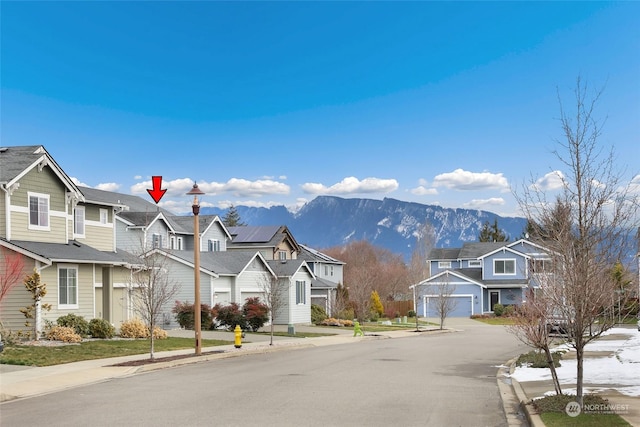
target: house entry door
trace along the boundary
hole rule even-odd
[[[489,291],[490,301],[489,311],[493,311],[493,309],[494,305],[499,303],[499,291]]]

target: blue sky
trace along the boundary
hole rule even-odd
[[[1,71],[0,136],[2,145],[42,144],[69,175],[84,185],[148,197],[152,176],[160,175],[168,192],[159,204],[177,212],[189,211],[191,199],[185,195],[195,179],[206,193],[202,205],[297,206],[321,194],[379,199],[385,197],[451,207],[482,209],[505,215],[519,215],[511,190],[563,167],[551,152],[560,136],[558,93],[569,108],[578,75],[594,89],[605,88],[596,115],[606,122],[601,140],[603,147],[614,146],[629,183],[640,185],[640,2],[9,2],[0,3],[1,35]]]

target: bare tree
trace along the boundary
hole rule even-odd
[[[149,329],[150,335],[150,359],[154,360],[154,332],[161,316],[167,309],[167,304],[171,302],[179,289],[179,284],[171,278],[168,267],[167,254],[160,250],[152,250],[140,258],[141,268],[132,274],[130,286],[133,299],[133,310],[138,314]]]
[[[430,267],[428,263],[429,252],[435,247],[436,241],[436,237],[435,230],[430,222],[426,222],[420,229],[416,238],[416,243],[412,252],[409,268],[409,278],[413,290],[414,310],[416,319],[416,331],[419,331],[418,307],[417,284],[430,277]]]
[[[556,394],[560,395],[562,392],[551,351],[553,340],[548,331],[549,323],[549,308],[552,304],[552,300],[545,294],[543,289],[539,289],[537,293],[532,287],[528,289],[528,296],[526,300],[518,309],[517,314],[514,318],[514,324],[507,326],[507,330],[512,333],[523,343],[537,350],[544,352],[547,363],[550,370]]]
[[[525,215],[534,225],[536,238],[542,246],[549,249],[554,267],[554,277],[541,284],[554,311],[567,320],[568,343],[576,350],[577,368],[577,402],[583,405],[584,347],[613,325],[614,319],[610,314],[615,306],[616,281],[610,271],[616,262],[629,259],[632,225],[637,226],[639,200],[623,182],[623,173],[615,159],[613,148],[606,152],[600,140],[602,128],[594,116],[596,104],[603,91],[597,91],[590,97],[587,93],[588,86],[578,79],[574,92],[575,109],[571,113],[566,110],[560,98],[560,122],[564,137],[556,141],[559,148],[553,152],[566,170],[551,173],[561,185],[555,195],[541,185],[542,180],[534,180],[516,196]]]
[[[288,278],[284,279],[280,279],[276,276],[268,272],[264,272],[258,282],[264,296],[264,302],[269,311],[270,329],[270,345],[273,345],[274,328],[275,320],[281,310],[287,306],[289,289],[290,287]]]
[[[433,301],[432,305],[439,320],[439,329],[443,329],[445,320],[448,316],[457,306],[457,301],[453,295],[457,287],[451,283],[449,272],[448,271],[442,276],[443,279],[427,286],[427,291],[429,294],[429,298]]]

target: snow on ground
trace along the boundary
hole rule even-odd
[[[584,385],[592,384],[600,387],[608,385],[623,394],[630,396],[640,396],[640,332],[634,329],[620,328],[613,328],[602,335],[618,334],[627,336],[627,339],[617,340],[596,340],[586,345],[585,351],[610,351],[614,354],[609,357],[585,357],[584,362]],[[519,382],[551,380],[550,370],[541,368],[517,367],[511,376]],[[576,367],[577,363],[575,359],[566,360],[562,359],[560,367],[556,369],[561,384],[576,384]],[[563,345],[562,349],[566,350],[569,348]]]

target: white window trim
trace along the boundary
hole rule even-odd
[[[50,231],[51,217],[50,198],[49,194],[38,193],[32,192],[28,192],[27,195],[27,216],[28,229],[33,230],[46,231]],[[43,226],[38,224],[31,224],[31,200],[32,196],[38,198],[38,204],[41,199],[45,199],[47,204],[47,225]],[[38,216],[40,215],[40,211],[38,208]]]
[[[57,299],[58,305],[58,309],[79,309],[79,269],[78,265],[72,264],[59,264],[58,267],[57,289],[58,295]],[[60,269],[72,269],[76,271],[76,284],[75,289],[76,293],[75,298],[76,304],[62,304],[60,301]]]
[[[181,237],[177,237],[176,241],[177,243],[177,250],[183,250],[183,238]]]
[[[469,268],[475,268],[480,267],[482,266],[482,262],[479,260],[469,260],[468,263]],[[471,264],[473,263],[474,265]]]
[[[83,238],[85,237],[86,227],[86,210],[84,206],[76,206],[74,209],[73,221],[73,225],[74,237],[78,237]],[[77,217],[78,212],[82,212],[82,228],[81,232],[78,232],[78,228]]]
[[[438,268],[441,269],[447,268],[451,268],[452,264],[451,261],[439,261],[438,264]]]
[[[306,303],[306,281],[302,281],[298,280],[296,282],[296,305],[305,305]]]
[[[106,209],[101,208],[99,209],[100,215],[100,224],[106,225],[107,223],[108,225],[108,210]]]
[[[287,255],[286,251],[279,250],[278,253],[278,260],[283,261],[287,260]]]
[[[497,276],[512,276],[516,275],[516,259],[514,258],[507,259],[503,258],[499,258],[501,259],[494,259],[493,262],[493,274]],[[496,263],[497,261],[501,261],[505,263],[505,271],[506,269],[506,262],[510,261],[513,262],[513,272],[497,273],[496,270]]]

